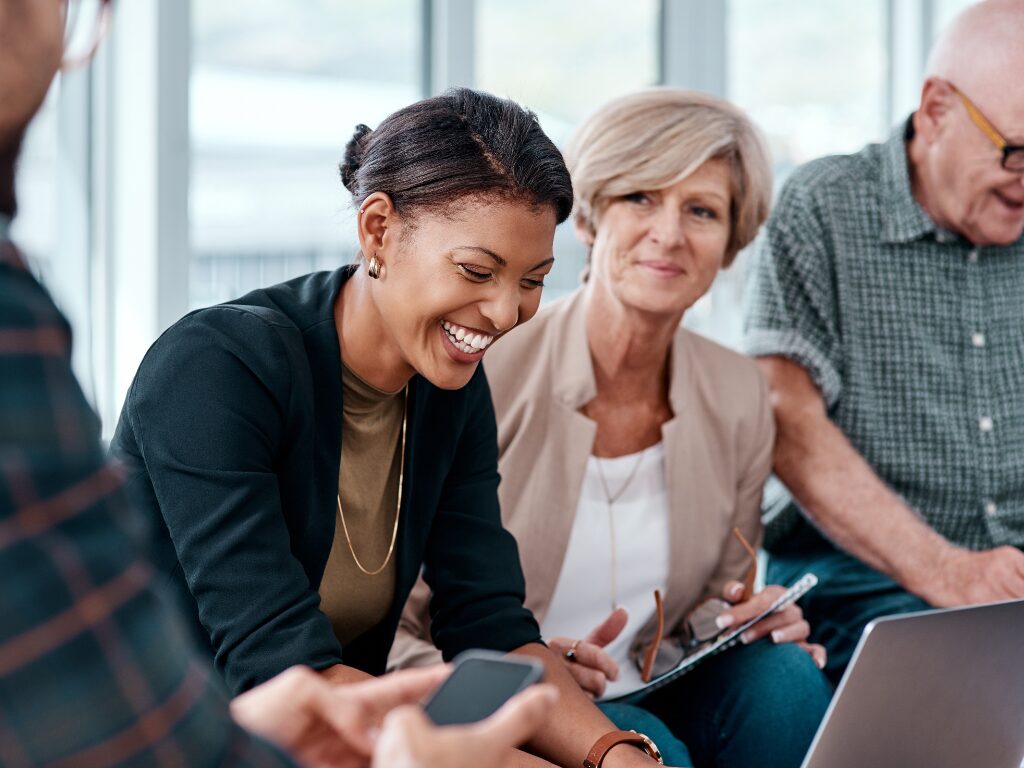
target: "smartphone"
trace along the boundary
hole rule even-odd
[[[455,725],[476,722],[486,718],[495,712],[510,698],[542,678],[544,669],[540,661],[525,656],[509,655],[486,651],[474,650],[465,652],[454,658],[452,672],[424,704],[424,709],[429,718],[437,725]]]

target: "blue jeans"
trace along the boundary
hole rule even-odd
[[[789,584],[807,571],[815,573],[820,583],[800,601],[805,617],[811,625],[811,640],[824,646],[829,654],[825,672],[834,685],[838,685],[867,623],[881,616],[906,613],[929,609],[929,604],[906,591],[891,579],[821,539],[819,543],[800,551],[770,554],[767,572],[767,583]]]
[[[807,654],[793,644],[775,645],[769,640],[761,640],[749,646],[738,646],[705,662],[680,679],[640,700],[636,706],[647,717],[654,717],[673,735],[667,743],[676,753],[671,759],[691,761],[673,763],[666,754],[666,765],[683,765],[698,768],[799,768],[827,708],[832,694],[832,688]],[[621,728],[632,728],[647,733],[661,748],[662,744],[654,735],[633,723],[634,712],[609,712],[609,717]]]

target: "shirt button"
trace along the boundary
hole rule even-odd
[[[996,503],[990,500],[984,503],[984,512],[986,516],[991,517],[995,516],[998,510]]]
[[[979,419],[979,429],[983,432],[990,432],[993,428],[993,420],[989,417],[986,416]]]
[[[972,345],[977,348],[981,348],[985,346],[986,342],[985,335],[981,333],[974,333],[971,338]]]
[[[973,264],[977,262],[979,257],[979,253],[977,248],[970,250],[968,257],[968,261]]]

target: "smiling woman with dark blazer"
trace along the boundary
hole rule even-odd
[[[537,312],[544,275],[550,270],[555,225],[568,217],[572,203],[571,185],[562,158],[530,112],[509,101],[466,89],[413,104],[389,117],[374,132],[361,125],[347,148],[341,176],[358,209],[359,264],[252,292],[231,303],[193,312],[169,329],[150,349],[130,389],[113,443],[141,507],[149,511],[155,528],[154,555],[232,692],[243,691],[294,664],[307,664],[340,683],[383,672],[403,604],[420,571],[435,590],[431,610],[435,641],[447,659],[470,647],[529,653],[543,660],[561,692],[561,716],[530,742],[531,750],[562,764],[578,765],[598,738],[615,729],[581,692],[540,639],[537,624],[523,604],[524,585],[514,540],[501,526],[498,504],[496,429],[489,389],[479,363],[490,343]],[[638,749],[614,756],[615,765],[645,765],[649,759]]]

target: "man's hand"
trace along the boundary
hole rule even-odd
[[[1024,598],[1024,553],[1013,547],[1004,546],[989,550],[972,551],[950,546],[937,561],[929,579],[913,585],[915,592],[929,603],[937,607],[952,607]]]
[[[822,645],[807,643],[810,632],[810,626],[803,616],[801,608],[793,602],[779,611],[769,615],[741,634],[741,641],[747,645],[769,635],[774,643],[795,643],[810,655],[819,669],[823,669],[826,662],[826,651]],[[740,625],[769,609],[773,602],[785,593],[785,587],[772,584],[746,601],[742,601],[745,586],[736,580],[726,584],[723,590],[723,598],[734,605],[718,618],[718,626],[722,629]]]
[[[565,637],[556,637],[549,640],[548,645],[565,663],[573,677],[583,690],[594,699],[603,695],[608,681],[618,680],[619,666],[604,649],[610,643],[618,637],[628,621],[628,612],[623,608],[617,608],[597,627],[583,639],[578,641]],[[565,654],[571,649],[575,651],[576,661],[569,661]]]
[[[332,685],[308,667],[292,667],[269,681],[235,698],[230,705],[231,716],[241,727],[276,744],[306,766],[339,766],[343,768],[362,768],[368,765],[374,752],[377,734],[386,715],[396,707],[417,702],[438,686],[448,673],[448,667],[440,665],[431,668],[398,672],[379,679],[345,685]]]
[[[543,725],[558,698],[558,690],[551,685],[534,685],[513,698],[491,717],[472,725],[439,727],[432,724],[419,707],[411,706],[397,708],[385,718],[373,758],[372,768],[497,768],[515,763],[513,748],[523,743]]]

